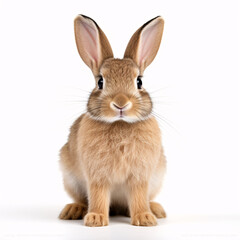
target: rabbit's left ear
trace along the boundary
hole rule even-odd
[[[124,58],[131,58],[137,64],[139,68],[141,73],[143,73],[143,72],[148,65],[153,61],[158,51],[161,42],[164,25],[164,20],[160,17],[156,17],[146,23],[136,31],[130,40],[125,51]]]

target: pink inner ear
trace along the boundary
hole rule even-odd
[[[157,26],[157,23],[154,24],[149,26],[148,26],[142,31],[139,45],[138,52],[138,57],[139,65],[142,65],[153,53],[155,49],[154,49],[157,35],[158,35],[159,30]]]
[[[83,46],[85,51],[89,57],[90,58],[97,64],[98,64],[99,54],[99,41],[98,32],[96,27],[90,24],[82,22],[81,25],[81,36],[82,44]]]

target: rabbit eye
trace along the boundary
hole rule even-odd
[[[99,89],[103,89],[103,79],[101,75],[98,81],[98,87]]]
[[[140,75],[137,79],[137,85],[138,89],[141,89],[142,87],[142,81]]]

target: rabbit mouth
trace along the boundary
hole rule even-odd
[[[119,117],[122,118],[123,116],[123,112],[121,108],[119,111]]]
[[[123,120],[125,119],[123,118],[127,115],[125,113],[124,115],[125,111],[126,110],[120,109],[119,109],[116,115],[116,118]]]
[[[132,107],[132,103],[129,101],[121,105],[116,103],[113,100],[110,104],[110,108],[114,111],[117,116],[116,117],[120,119],[123,119],[126,114],[125,114],[127,110],[128,110]]]
[[[124,118],[124,112],[121,108],[119,111],[119,117],[120,119]]]
[[[143,121],[151,117],[151,114],[144,116],[130,115],[126,113],[126,111],[121,110],[120,109],[118,113],[115,113],[115,116],[103,115],[98,116],[92,115],[89,111],[88,114],[91,118],[96,120],[105,122],[109,123],[113,123],[119,121],[123,121],[129,123],[134,123],[139,121]]]

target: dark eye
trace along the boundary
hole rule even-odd
[[[142,81],[140,75],[137,79],[137,85],[138,89],[141,89],[142,87]]]
[[[103,79],[101,75],[98,81],[98,87],[99,89],[103,89]]]

